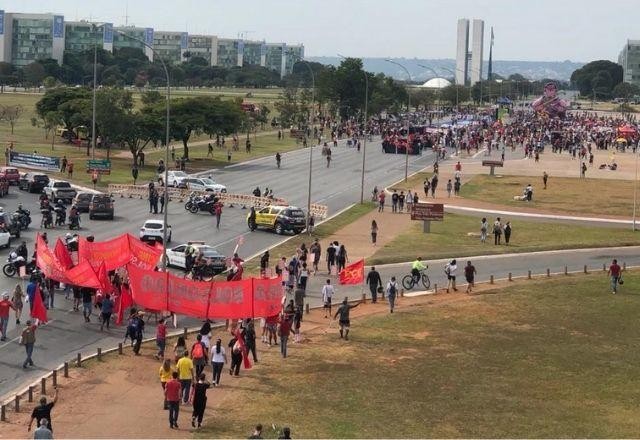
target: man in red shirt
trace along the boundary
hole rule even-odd
[[[289,315],[283,315],[283,318],[280,324],[279,331],[281,351],[282,357],[285,358],[287,357],[287,344],[288,340],[291,330],[291,321]]]
[[[178,372],[174,371],[172,374],[172,379],[167,382],[165,388],[165,400],[167,401],[169,408],[169,416],[170,428],[178,428],[177,419],[178,421],[180,399],[181,389],[181,384],[178,379]]]
[[[9,319],[9,310],[12,309],[15,311],[16,309],[12,302],[9,299],[9,293],[5,291],[2,295],[2,300],[0,300],[0,332],[2,336],[0,337],[0,341],[6,341],[6,336]]]
[[[617,260],[613,259],[612,263],[609,268],[608,274],[611,280],[611,284],[612,294],[617,294],[617,287],[620,280],[621,271],[622,271],[621,267],[617,264]]]

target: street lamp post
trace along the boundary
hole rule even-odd
[[[402,68],[405,72],[409,78],[409,82],[412,82],[412,78],[410,73],[407,68],[403,65],[390,59],[386,59],[385,61],[398,66]],[[409,149],[408,142],[405,149],[405,176],[404,181],[406,182],[408,179],[408,162],[409,156],[408,151]],[[407,87],[408,102],[408,106],[407,113],[408,111],[407,126],[407,137],[408,139],[410,124],[410,92]]]
[[[158,57],[162,65],[165,74],[167,91],[166,96],[166,118],[165,141],[165,159],[164,184],[164,195],[163,193],[165,208],[163,211],[163,220],[164,224],[163,231],[163,258],[162,262],[164,271],[167,271],[168,264],[167,251],[167,246],[168,212],[168,204],[169,200],[168,191],[168,178],[169,156],[170,130],[170,101],[171,97],[170,92],[170,76],[165,61],[160,57]],[[138,42],[149,48],[157,56],[158,54],[154,48],[143,40],[114,29],[116,32],[124,37],[129,38]]]
[[[311,234],[310,224],[311,212],[311,199],[312,177],[312,159],[313,145],[315,141],[311,142],[308,142],[309,154],[309,164],[308,187],[307,212],[306,222],[306,226],[307,234]],[[315,95],[315,76],[311,67],[308,62],[298,57],[298,61],[306,66],[311,76],[312,82],[312,92],[311,109],[309,113],[309,130],[313,124],[313,119]]]
[[[635,155],[635,170],[634,189],[634,193],[633,216],[633,222],[632,231],[636,231],[636,223],[637,201],[637,196],[638,174],[638,155],[640,152],[640,148],[636,148]]]
[[[365,90],[364,113],[364,129],[363,152],[362,160],[361,181],[361,186],[360,203],[363,204],[364,202],[364,191],[365,169],[367,139],[368,112],[368,73],[363,69],[364,76],[365,80]],[[339,57],[346,59],[342,54],[338,54]]]
[[[93,76],[92,106],[92,140],[91,144],[92,148],[92,159],[95,159],[96,137],[96,105],[97,71],[97,44],[96,40],[97,34],[97,28],[95,24],[92,24],[94,48]],[[87,146],[87,158],[89,155],[89,146]]]

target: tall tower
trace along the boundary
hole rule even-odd
[[[457,38],[456,61],[456,69],[455,76],[456,84],[463,85],[467,84],[468,74],[468,56],[467,58],[469,41],[469,19],[459,19],[457,27]]]
[[[471,65],[470,68],[471,72],[470,76],[471,80],[470,83],[473,85],[482,79],[483,44],[484,34],[484,21],[479,19],[474,19],[473,24]]]

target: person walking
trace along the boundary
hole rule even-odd
[[[453,187],[451,179],[449,179],[446,186],[447,193],[447,197],[450,198]]]
[[[411,213],[411,208],[413,204],[413,200],[414,196],[410,189],[409,190],[406,197],[406,202],[407,212]]]
[[[465,278],[467,283],[467,286],[466,293],[471,293],[472,289],[474,286],[474,280],[476,272],[476,268],[472,265],[471,261],[468,261],[467,264],[464,269]]]
[[[256,337],[255,324],[252,318],[248,318],[245,326],[243,336],[248,353],[251,353],[254,363],[258,363],[256,341]]]
[[[161,386],[163,390],[164,404],[164,409],[167,410],[169,409],[168,403],[165,396],[166,384],[171,380],[173,371],[175,371],[171,367],[171,363],[170,359],[165,359],[162,364],[159,370],[159,377]]]
[[[366,283],[369,287],[370,292],[371,294],[372,302],[375,303],[377,302],[378,287],[382,288],[382,281],[379,272],[376,271],[374,266],[372,266],[369,273],[367,274]]]
[[[617,288],[620,283],[621,279],[621,275],[622,269],[617,263],[617,259],[613,259],[608,271],[608,275],[610,276],[612,294],[617,294]]]
[[[227,363],[227,359],[225,351],[221,344],[222,342],[219,337],[211,351],[211,360],[213,371],[213,375],[212,382],[215,387],[220,385],[221,372],[222,373],[225,363]]]
[[[329,314],[331,316],[331,307],[332,297],[335,293],[334,285],[331,285],[331,280],[327,279],[325,284],[322,289],[323,307],[325,314],[324,318],[327,318],[327,309]]]
[[[241,367],[243,357],[241,345],[236,336],[234,335],[230,341],[228,345],[231,352],[231,356],[230,375],[239,376],[240,367]]]
[[[340,339],[344,338],[347,341],[350,329],[350,310],[356,307],[362,303],[359,302],[353,305],[348,304],[348,297],[345,297],[342,303],[339,307],[333,318],[335,319],[340,315],[339,324]]]
[[[36,339],[35,334],[37,327],[36,325],[33,325],[31,320],[27,320],[25,327],[22,332],[20,340],[21,345],[25,345],[26,358],[23,364],[23,369],[25,369],[29,366],[35,366],[32,357],[33,351]]]
[[[398,203],[399,197],[396,190],[393,190],[392,197],[392,213],[397,213],[398,207]]]
[[[483,217],[481,221],[480,234],[480,239],[482,243],[485,243],[486,241],[488,229],[489,226],[486,218]]]
[[[207,359],[207,350],[206,346],[202,341],[202,334],[198,334],[196,337],[197,339],[195,343],[191,346],[190,354],[193,365],[195,369],[195,373],[194,377],[198,378],[203,371],[206,365]]]
[[[110,328],[110,322],[111,316],[113,312],[114,304],[110,294],[106,294],[105,298],[102,300],[101,309],[101,325],[100,330],[103,331],[103,327],[106,325],[108,331]]]
[[[16,321],[16,325],[20,325],[20,320],[23,308],[25,295],[24,294],[21,285],[17,284],[13,292],[12,300],[14,307]]]
[[[345,247],[342,243],[339,247],[337,254],[337,267],[338,273],[344,269],[348,261],[348,255]]]
[[[393,313],[395,304],[395,301],[398,289],[395,276],[392,276],[386,287],[387,296],[389,304],[390,309],[390,313]]]
[[[181,387],[181,394],[182,400],[184,404],[188,403],[190,392],[191,385],[194,378],[195,377],[193,361],[189,357],[189,353],[185,350],[182,357],[177,361],[176,368]]]
[[[15,306],[12,301],[9,300],[10,296],[8,292],[4,292],[0,301],[0,332],[1,334],[0,341],[6,341],[7,330],[9,321],[10,309],[16,310]]]
[[[336,258],[337,250],[333,244],[334,243],[330,243],[327,249],[327,262],[328,274],[331,274],[331,270],[333,266],[334,266],[336,262]]]
[[[157,360],[164,359],[166,344],[166,337],[167,327],[165,323],[165,319],[161,318],[158,322],[156,329],[156,344],[158,351],[155,357]]]
[[[497,217],[494,223],[493,227],[494,241],[494,245],[500,245],[501,243],[501,238],[503,230],[501,222],[500,217]]]
[[[376,220],[372,220],[371,227],[371,238],[373,246],[376,246],[378,230],[378,226]]]
[[[505,245],[509,245],[510,238],[512,230],[509,220],[505,223],[504,230],[504,235]]]
[[[457,267],[456,260],[454,259],[445,266],[445,273],[447,276],[448,281],[447,288],[447,293],[449,293],[451,287],[455,291],[457,291],[456,284],[456,275]]]
[[[160,204],[160,214],[163,214],[165,206],[165,193],[166,189],[161,192],[158,193],[158,196]]]
[[[280,342],[281,354],[283,358],[287,358],[287,346],[288,340],[291,330],[291,319],[289,315],[284,315],[281,320],[278,330],[278,334],[280,338]]]
[[[169,411],[169,421],[171,429],[178,429],[178,421],[181,393],[181,384],[179,380],[179,372],[174,371],[170,380],[166,383],[165,390],[165,401],[167,402]]]
[[[34,432],[33,438],[36,439],[53,439],[53,435],[52,431],[48,428],[48,421],[45,417],[39,421],[39,426]]]
[[[435,198],[435,194],[438,184],[438,175],[436,174],[433,175],[431,182],[431,192],[432,198]]]
[[[386,197],[385,192],[386,191],[382,190],[379,195],[378,198],[378,212],[384,212],[385,201]]]
[[[404,212],[405,197],[404,191],[401,191],[399,196],[398,197],[398,205],[397,212],[401,213]]]
[[[40,426],[42,420],[47,420],[48,424],[48,428],[52,434],[53,433],[52,420],[51,415],[51,411],[57,402],[58,400],[58,390],[57,385],[55,388],[54,397],[51,402],[47,402],[47,398],[43,396],[40,398],[39,405],[35,407],[32,411],[30,420],[28,426],[27,431],[30,432],[35,419],[37,425]]]
[[[204,373],[201,373],[198,377],[198,382],[194,385],[193,398],[192,400],[193,408],[191,423],[192,427],[196,429],[196,420],[197,422],[197,429],[201,428],[202,422],[207,401],[206,391],[211,387],[210,383],[206,381],[206,377]]]
[[[545,170],[543,173],[543,189],[547,190],[547,184],[549,175],[548,174]]]
[[[214,205],[214,211],[216,218],[216,228],[219,229],[220,225],[221,218],[222,212],[222,203],[217,201]]]

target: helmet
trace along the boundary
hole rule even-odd
[[[63,204],[63,203],[62,199],[58,199],[57,202],[59,204]]]
[[[71,238],[72,237],[70,233],[66,233],[65,236],[65,238]]]

